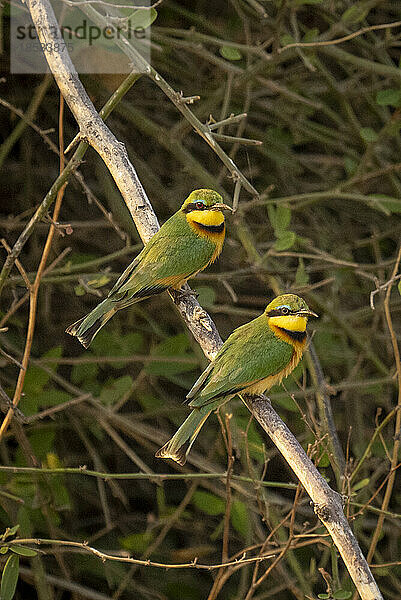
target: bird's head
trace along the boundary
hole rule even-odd
[[[318,317],[317,314],[310,310],[308,306],[304,300],[298,296],[293,294],[285,294],[277,297],[266,307],[265,312],[268,319],[269,326],[277,327],[285,332],[292,338],[301,341],[306,338],[306,326],[310,317]]]
[[[209,189],[198,189],[191,192],[191,193],[184,202],[181,208],[186,213],[194,211],[206,211],[210,210],[214,211],[227,210],[233,210],[228,205],[224,204],[222,196],[216,191]]]
[[[205,238],[214,245],[215,251],[210,262],[214,262],[221,252],[226,232],[226,226],[224,218],[223,210],[233,210],[226,204],[224,204],[223,199],[218,193],[213,190],[193,190],[189,195],[182,206],[180,212],[184,214],[188,225],[197,236],[201,238]]]

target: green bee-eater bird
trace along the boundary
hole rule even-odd
[[[280,382],[291,373],[301,359],[306,343],[306,328],[309,317],[318,317],[308,307],[303,299],[293,294],[285,294],[277,297],[267,306],[263,314],[250,322],[236,329],[225,342],[216,356],[198,379],[188,394],[186,401],[193,410],[175,434],[155,455],[159,458],[169,458],[183,465],[199,431],[211,412],[221,406],[237,394],[261,394]]]
[[[76,336],[85,348],[89,346],[95,336],[101,328],[117,311],[137,302],[171,288],[179,290],[185,282],[217,259],[221,252],[225,236],[225,220],[222,210],[233,210],[222,202],[221,195],[210,189],[199,189],[192,192],[177,212],[163,224],[159,231],[153,236],[140,253],[124,271],[106,298],[85,317],[72,324],[65,331],[71,335]]]

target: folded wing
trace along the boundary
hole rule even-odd
[[[251,385],[270,376],[276,375],[282,371],[291,360],[293,352],[292,346],[274,336],[266,324],[266,316],[262,315],[256,319],[234,331],[224,344],[216,357],[196,382],[187,396],[187,403],[193,408],[198,408],[206,406],[221,398],[234,395],[242,391]]]

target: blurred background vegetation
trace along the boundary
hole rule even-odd
[[[374,295],[375,311],[370,305],[370,293],[391,279],[396,264],[401,228],[401,113],[400,27],[370,30],[341,44],[279,50],[290,43],[333,40],[372,26],[401,19],[400,3],[395,1],[248,0],[175,2],[166,0],[154,11],[152,64],[176,91],[201,97],[190,107],[201,121],[218,120],[246,112],[247,118],[223,128],[218,133],[263,141],[260,146],[220,142],[261,196],[255,199],[242,190],[239,212],[228,220],[228,238],[220,260],[192,282],[202,305],[210,312],[224,339],[236,327],[258,315],[278,290],[300,293],[322,318],[312,326],[314,344],[321,364],[347,466],[343,478],[336,480],[319,420],[316,381],[309,375],[305,359],[283,386],[272,391],[271,401],[335,490],[346,494],[345,508],[362,548],[374,565],[393,563],[373,570],[386,599],[401,597],[401,490],[398,470],[389,478],[391,461],[401,433],[394,409],[398,402],[394,350],[383,306],[385,290]],[[238,400],[207,422],[184,468],[154,459],[154,452],[187,416],[181,401],[207,362],[165,294],[122,311],[101,331],[87,352],[63,330],[94,307],[142,245],[113,180],[98,156],[90,149],[79,169],[81,179],[69,178],[48,263],[61,257],[43,277],[40,287],[34,340],[20,408],[26,419],[16,417],[0,448],[2,466],[81,467],[109,473],[145,473],[141,480],[106,480],[81,474],[39,474],[0,472],[1,528],[19,525],[18,536],[86,542],[107,553],[122,552],[164,563],[198,562],[217,565],[223,560],[275,552],[276,559],[212,571],[159,569],[104,562],[80,549],[47,548],[35,557],[21,557],[16,598],[201,600],[218,597],[224,599],[351,598],[354,586],[290,469]],[[156,85],[142,75],[106,122],[126,148],[161,223],[173,213],[192,189],[211,186],[232,198],[234,183],[220,161]],[[1,235],[11,248],[59,173],[59,159],[45,139],[58,143],[59,93],[51,76],[6,76],[1,82]],[[20,361],[25,344],[29,306],[25,283],[15,267],[2,293],[0,317],[1,338],[0,385],[12,399],[19,368],[4,353]],[[50,223],[47,217],[38,224],[19,258],[31,280],[36,275]],[[98,109],[125,78],[119,75],[83,75],[81,79]],[[193,474],[219,474],[228,468],[223,431],[229,426],[235,459],[229,484],[222,477],[194,478]],[[395,333],[399,340],[401,303],[395,279],[389,303]],[[76,124],[67,109],[63,126],[66,145],[77,132]],[[6,72],[8,17],[4,16],[2,71]],[[153,473],[183,474],[178,480],[151,479]],[[22,109],[29,122],[20,119],[12,107]],[[378,543],[370,547],[377,526]]]

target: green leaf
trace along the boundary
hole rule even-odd
[[[274,205],[268,205],[267,210],[270,222],[275,232],[277,238],[281,237],[281,235],[285,232],[289,225],[291,220],[291,209],[287,206],[283,204],[279,204],[275,207]]]
[[[283,204],[278,204],[276,209],[275,218],[275,230],[280,232],[284,232],[288,227],[290,223],[291,219],[291,209],[287,206]]]
[[[237,61],[242,59],[242,55],[240,51],[236,48],[229,46],[222,46],[219,50],[221,55],[226,59],[232,61]]]
[[[55,433],[55,429],[51,428],[41,430],[33,431],[29,435],[29,441],[32,447],[34,453],[40,460],[45,460],[47,453],[51,452],[54,446]],[[19,447],[18,452],[19,459],[22,455],[21,449]],[[20,459],[20,464],[26,464],[22,461]]]
[[[69,494],[64,482],[64,478],[62,474],[58,474],[52,476],[49,480],[49,485],[52,495],[52,504],[57,511],[66,510],[71,510],[71,504]],[[49,452],[46,457],[46,461],[43,465],[52,469],[61,468],[63,465],[57,454],[53,452]]]
[[[298,6],[303,5],[315,5],[319,4],[323,2],[323,0],[294,0],[294,4]]]
[[[245,538],[250,530],[250,526],[249,513],[247,508],[244,502],[238,500],[234,500],[232,504],[231,511],[231,521],[234,528],[237,532]]]
[[[316,40],[320,32],[318,28],[312,28],[314,29],[309,29],[305,34],[302,39],[302,42],[307,43],[308,43],[312,42]]]
[[[377,134],[372,128],[368,127],[364,127],[359,130],[361,137],[365,142],[370,143],[374,142],[378,139],[378,135]]]
[[[348,176],[352,176],[355,172],[357,168],[358,164],[357,161],[356,161],[348,156],[344,156],[344,167],[346,172]]]
[[[123,351],[128,353],[128,355],[133,354],[139,352],[143,350],[144,343],[142,334],[137,332],[132,332],[122,336],[120,341],[121,345]]]
[[[377,93],[376,98],[376,102],[378,105],[385,106],[390,105],[388,106],[398,107],[401,102],[401,89],[388,89],[386,90],[381,90]]]
[[[110,282],[110,278],[104,274],[100,274],[96,276],[88,279],[87,284],[91,287],[96,289],[102,287],[108,283]]]
[[[76,384],[82,384],[86,385],[96,379],[96,377],[99,371],[99,365],[95,362],[90,363],[83,363],[74,365],[71,373],[71,381]]]
[[[341,20],[349,24],[354,24],[358,23],[364,19],[370,11],[371,7],[371,2],[357,2],[350,6],[342,15]]]
[[[155,358],[154,362],[149,363],[146,367],[146,371],[150,374],[155,375],[161,375],[166,377],[174,375],[180,374],[194,370],[197,364],[194,354],[187,352],[190,346],[188,338],[186,334],[178,334],[167,339],[151,350],[151,356]],[[163,362],[156,360],[156,356],[168,358],[170,360]],[[174,358],[186,360],[182,362],[178,360],[174,362]],[[193,362],[186,362],[187,359],[193,359]]]
[[[43,358],[60,358],[62,357],[63,349],[61,345],[54,347],[49,350],[44,354],[43,353]],[[57,369],[57,363],[50,363],[47,367],[50,371],[55,372]]]
[[[42,391],[38,399],[38,405],[42,407],[46,407],[57,406],[63,404],[68,401],[72,399],[72,396],[66,392],[59,390],[51,389],[53,390],[48,390]]]
[[[318,598],[322,600],[325,600],[330,599],[330,595],[326,593],[320,593],[322,594],[318,594]]]
[[[267,211],[270,223],[274,231],[275,229],[276,231],[276,209],[274,205],[270,204],[268,204],[266,208],[267,208]]]
[[[70,272],[69,267],[77,265],[85,265],[85,263],[98,259],[99,257],[98,255],[90,253],[80,253],[76,252],[69,255],[69,259],[66,262],[63,268],[66,273]],[[81,269],[85,272],[85,268]]]
[[[367,485],[369,484],[370,480],[369,478],[364,478],[358,482],[352,487],[352,491],[357,491],[363,488]]]
[[[143,337],[140,333],[134,332],[124,335],[118,334],[109,328],[100,331],[91,344],[91,352],[96,356],[129,356],[142,350],[143,346]],[[111,363],[110,366],[117,369],[123,368],[125,364],[124,361],[115,363]]]
[[[112,405],[116,403],[126,394],[130,391],[133,385],[133,380],[130,376],[126,375],[112,381],[103,387],[100,395],[100,399],[103,404],[108,405]]]
[[[158,486],[156,490],[156,497],[159,517],[163,517],[166,515],[166,511],[167,507],[165,495],[165,490],[163,486]]]
[[[130,16],[131,24],[131,28],[136,29],[146,29],[151,26],[151,25],[156,19],[158,15],[157,11],[153,7],[149,10],[145,9],[138,9],[133,12]]]
[[[295,280],[296,284],[300,286],[306,286],[309,282],[309,276],[305,269],[303,257],[299,258],[299,262],[296,273]]]
[[[289,34],[283,34],[280,38],[280,43],[282,47],[291,44],[295,42],[295,38],[291,35]]]
[[[352,597],[352,592],[347,590],[338,590],[333,594],[333,598],[336,600],[347,600]]]
[[[224,514],[225,510],[225,501],[211,493],[200,490],[195,492],[192,498],[192,503],[200,510],[206,514],[216,516],[214,515]]]
[[[398,290],[401,296],[401,279],[400,279],[397,286]]]
[[[84,287],[80,284],[74,287],[74,292],[76,296],[81,296],[85,295],[86,291]]]
[[[26,372],[24,384],[24,391],[25,395],[29,395],[31,393],[40,394],[45,386],[50,381],[50,373],[35,366],[30,366]],[[51,349],[44,354],[43,354],[42,358],[61,358],[62,354],[62,346],[58,346]],[[51,363],[46,365],[46,368],[52,372],[57,371],[57,363]]]
[[[18,509],[17,518],[20,525],[20,535],[24,537],[32,537],[32,524],[31,520],[32,514],[30,510],[29,510],[25,504]]]
[[[216,294],[215,290],[211,287],[207,286],[200,286],[198,287],[194,287],[194,291],[198,294],[198,300],[201,305],[207,307],[211,307],[215,304],[216,298]]]
[[[275,398],[274,399],[275,404],[276,404],[282,408],[290,412],[296,413],[298,412],[298,408],[290,395],[286,395],[286,396]],[[276,385],[275,387],[278,392],[282,391],[282,387],[281,390]]]
[[[33,557],[37,555],[38,554],[36,550],[26,547],[18,545],[10,545],[10,550],[16,554],[27,557]]]
[[[153,395],[146,393],[141,392],[141,393],[137,399],[142,408],[143,412],[148,413],[152,412],[157,411],[165,406],[165,401],[159,396]]]
[[[0,590],[0,600],[11,600],[14,596],[18,580],[19,572],[19,557],[13,553],[9,557],[5,565],[2,576]]]
[[[284,231],[279,237],[275,243],[274,245],[274,249],[278,251],[282,251],[286,250],[290,248],[294,245],[296,239],[296,235],[294,232],[288,231]]]
[[[153,532],[147,531],[148,532],[138,533],[132,534],[120,539],[122,547],[131,552],[135,553],[142,554],[153,540],[154,536]]]
[[[386,194],[369,194],[368,198],[372,199],[377,206],[376,207],[380,208],[385,211],[392,213],[401,213],[401,200],[397,198],[385,195]]]
[[[34,366],[29,366],[26,373],[25,377],[24,388],[24,392],[26,396],[33,393],[36,394],[40,394],[45,386],[48,382],[50,378],[49,373],[38,367]]]
[[[330,467],[330,461],[328,456],[326,452],[324,452],[319,459],[317,466],[321,468],[327,468],[329,465]]]
[[[8,544],[0,547],[0,554],[6,554],[8,552],[9,548]]]

